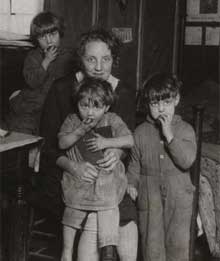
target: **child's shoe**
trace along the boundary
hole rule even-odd
[[[116,261],[117,259],[116,251],[116,247],[112,245],[107,245],[109,246],[106,246],[102,248],[101,249],[101,261]]]

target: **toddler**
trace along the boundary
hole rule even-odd
[[[182,120],[180,116],[175,114],[175,109],[179,102],[180,98],[180,83],[174,75],[162,73],[158,73],[151,78],[144,86],[144,97],[149,113],[144,123],[137,127],[134,134],[135,144],[131,151],[131,160],[128,167],[128,186],[127,191],[134,200],[137,198],[138,211],[139,215],[139,227],[141,235],[142,251],[144,261],[185,261],[189,260],[189,251],[190,229],[194,187],[191,182],[190,175],[190,169],[196,157],[196,140],[194,130],[189,124]]]
[[[72,161],[82,162],[85,168],[91,164],[98,170],[96,181],[92,183],[82,180],[80,176],[76,178],[66,171],[63,175],[62,184],[64,200],[66,206],[63,218],[63,234],[64,240],[62,256],[62,261],[68,261],[72,260],[73,245],[75,236],[77,229],[83,228],[85,222],[88,214],[92,211],[97,212],[98,235],[99,247],[104,248],[118,244],[119,211],[118,206],[124,195],[127,185],[127,181],[123,164],[120,160],[112,170],[108,170],[104,169],[99,166],[99,159],[101,160],[107,148],[131,148],[133,145],[133,138],[130,131],[120,117],[113,113],[107,112],[114,101],[114,95],[111,85],[106,81],[99,79],[85,78],[76,88],[74,95],[74,99],[77,106],[78,114],[70,114],[64,122],[58,135],[60,148],[67,150],[67,155]]]

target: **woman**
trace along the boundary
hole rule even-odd
[[[61,125],[68,113],[72,112],[76,109],[72,107],[71,97],[74,87],[74,83],[79,82],[85,77],[92,77],[104,79],[110,82],[117,97],[116,103],[112,106],[111,110],[119,115],[127,124],[132,131],[135,124],[135,95],[129,87],[121,81],[114,77],[111,73],[113,65],[117,64],[119,56],[120,42],[114,35],[102,29],[94,29],[82,35],[77,52],[80,63],[79,69],[75,75],[70,75],[56,82],[52,87],[47,97],[44,107],[41,124],[41,134],[45,139],[45,144],[42,152],[41,163],[41,167],[44,178],[41,189],[44,188],[49,203],[51,199],[55,203],[51,206],[52,210],[61,216],[63,211],[63,204],[61,198],[60,180],[62,175],[61,169],[69,172],[74,176],[83,176],[83,179],[89,182],[94,182],[98,174],[94,166],[88,163],[78,163],[68,160],[64,153],[58,149],[57,140],[57,135]],[[117,249],[121,261],[136,260],[137,248],[137,240],[136,209],[130,197],[126,195],[120,205],[120,234],[119,245]],[[84,229],[80,238],[78,253],[78,261],[84,260],[98,261],[96,214],[92,212],[88,215]],[[108,149],[102,163],[102,167],[108,169],[112,169],[124,153],[120,150],[116,149]],[[113,253],[103,253],[106,257],[106,261],[114,259],[107,259]],[[56,164],[61,168],[57,168]]]

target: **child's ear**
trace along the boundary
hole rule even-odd
[[[105,112],[109,112],[108,111],[110,107],[109,104],[107,107],[106,105]]]
[[[178,93],[177,96],[175,98],[175,105],[176,107],[179,103],[180,99],[180,95]]]

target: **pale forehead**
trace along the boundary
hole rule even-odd
[[[83,55],[90,56],[102,56],[111,55],[111,51],[106,43],[101,41],[95,40],[97,41],[91,41],[86,44],[85,49],[85,54]]]

